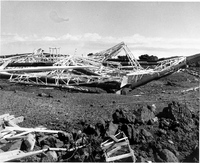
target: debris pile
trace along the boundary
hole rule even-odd
[[[109,93],[126,94],[128,90],[132,90],[153,80],[159,79],[176,71],[187,64],[185,60],[190,60],[186,57],[176,57],[158,62],[158,65],[154,68],[145,69],[140,65],[138,61],[125,43],[123,42],[101,52],[89,55],[86,57],[62,55],[58,54],[55,55],[46,53],[41,49],[38,50],[31,54],[21,55],[8,58],[2,60],[2,64],[0,67],[0,77],[9,79],[10,82],[33,85],[63,88],[78,91],[94,93],[98,93],[105,92]],[[113,59],[120,56],[126,59],[126,63],[113,61]],[[195,57],[199,57],[199,54],[194,56]]]
[[[62,131],[52,130],[48,130],[44,127],[30,128],[26,128],[20,127],[16,124],[23,121],[23,117],[15,118],[13,115],[5,114],[0,116],[1,123],[0,136],[0,160],[5,162],[6,161],[15,161],[23,159],[26,161],[37,161],[35,162],[44,161],[59,161],[65,159],[66,160],[76,157],[72,154],[76,151],[86,146],[87,143],[81,131],[72,133],[67,133]],[[36,157],[30,157],[34,155]]]
[[[117,142],[110,141],[109,139],[104,142],[102,140],[99,132],[97,132],[101,125],[94,126],[85,124],[83,131],[79,130],[74,130],[70,133],[62,131],[54,130],[48,130],[43,127],[29,128],[19,127],[17,124],[23,121],[25,117],[19,117],[15,118],[13,115],[5,114],[0,116],[1,123],[0,136],[0,161],[6,162],[9,161],[23,161],[46,162],[52,162],[59,161],[63,162],[70,161],[98,161],[96,160],[105,161],[105,160],[110,161],[118,160],[124,158],[131,157],[135,160],[134,153],[129,144],[128,138],[123,134],[119,140],[113,134],[113,136]],[[125,146],[126,144],[130,152],[127,154],[110,157],[117,150],[121,149],[121,146]],[[109,149],[115,147],[109,153],[108,151]],[[121,133],[117,134],[120,135]]]

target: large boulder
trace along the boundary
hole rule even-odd
[[[154,155],[154,160],[157,162],[179,162],[178,158],[177,158],[173,152],[168,149],[167,149],[162,145],[164,144],[159,144],[161,143],[157,141],[153,141],[150,143],[150,147],[152,148]]]
[[[63,132],[59,132],[58,135],[58,139],[64,143],[65,144],[72,142],[73,142],[73,135],[70,133]]]
[[[167,149],[163,149],[159,154],[162,159],[166,162],[179,162],[178,158],[173,154],[175,153],[173,153]]]
[[[51,147],[56,147],[56,143],[57,141],[55,137],[53,136],[46,136],[38,140],[38,141],[41,146],[47,145]]]
[[[182,104],[181,104],[178,102],[173,101],[167,105],[169,106],[168,107],[164,108],[162,112],[160,112],[157,116],[160,118],[166,118],[178,123],[186,125],[192,127],[194,123],[192,119],[192,113],[188,108],[186,105]]]
[[[142,124],[148,123],[148,122],[153,120],[155,117],[155,116],[154,112],[147,107],[143,106],[142,107],[136,110],[135,113],[136,117],[136,121],[139,123],[144,123]]]
[[[106,124],[107,124],[104,119],[99,119],[95,125],[96,129],[97,129],[98,135],[101,135],[99,136],[104,137],[106,132]]]
[[[145,139],[146,142],[149,142],[153,140],[153,135],[148,131],[143,128],[142,128],[140,132],[141,136]]]
[[[45,154],[41,155],[41,159],[40,162],[56,162],[58,160],[58,156],[56,152],[54,151],[47,151]],[[45,145],[44,144],[43,149],[51,148],[47,145]]]
[[[139,131],[135,129],[134,125],[132,124],[122,124],[124,125],[120,126],[120,130],[123,131],[128,138],[131,144],[134,144],[132,143],[139,141],[137,140],[139,133]]]
[[[97,136],[98,134],[97,130],[95,126],[91,124],[89,124],[85,126],[83,130],[83,134],[84,133],[88,135],[93,135]]]
[[[135,122],[136,116],[134,114],[130,114],[126,109],[120,108],[121,109],[116,109],[116,110],[113,114],[112,116],[113,120],[113,122],[117,124],[120,123],[127,123],[125,124],[133,123]]]

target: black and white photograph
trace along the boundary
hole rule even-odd
[[[0,0],[1,11],[0,64],[0,162],[124,162],[143,163],[164,162],[199,163],[199,139],[200,77],[200,2],[196,1],[75,1],[51,1]]]

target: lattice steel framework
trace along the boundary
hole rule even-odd
[[[172,59],[162,61],[160,62],[159,63],[154,69],[146,69],[137,71],[127,74],[127,76],[131,76],[133,82],[137,82],[141,80],[145,74],[146,75],[158,74],[158,76],[166,75],[172,72],[176,71],[176,69],[180,68],[179,65],[186,64],[186,57],[177,57]],[[123,80],[127,80],[125,77]],[[163,73],[165,74],[162,74]]]
[[[96,53],[90,57],[102,63],[113,57],[117,56],[122,50],[124,50],[127,57],[128,57],[129,61],[130,62],[132,67],[133,67],[133,70],[141,70],[143,69],[139,63],[130,50],[124,42],[122,42],[106,50],[102,51],[98,53]]]
[[[121,83],[121,78],[119,77],[106,77],[98,76],[80,75],[75,75],[70,73],[63,75],[64,74],[60,75],[59,74],[58,72],[57,75],[52,76],[51,74],[46,76],[42,75],[40,76],[36,74],[25,74],[11,75],[9,80],[12,82],[27,84],[41,85],[46,86],[62,87],[69,88],[72,86],[76,86],[92,84],[97,83],[113,82],[113,81]]]

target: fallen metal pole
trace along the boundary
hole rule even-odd
[[[56,134],[60,132],[64,132],[63,131],[55,130],[49,130],[39,129],[35,128],[37,129],[33,128],[29,128],[17,127],[7,127],[5,128],[10,130],[17,131],[27,131],[38,132],[51,133],[55,133]]]

